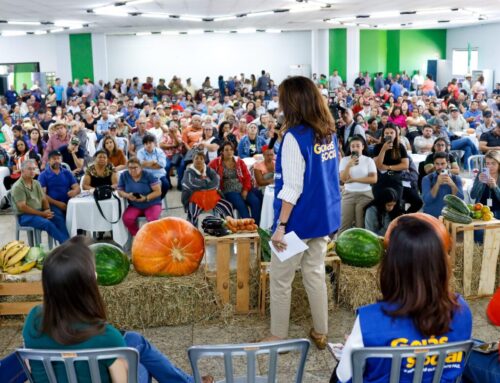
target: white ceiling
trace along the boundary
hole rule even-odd
[[[382,29],[403,28],[447,28],[475,24],[495,22],[500,20],[500,0],[484,0],[480,1],[462,0],[449,1],[445,0],[407,0],[403,1],[391,0],[374,1],[364,0],[312,0],[300,2],[293,0],[161,0],[145,1],[140,4],[115,6],[116,2],[111,1],[87,0],[72,1],[64,0],[0,0],[0,21],[20,21],[51,22],[62,21],[62,25],[81,24],[89,25],[76,30],[117,34],[143,32],[210,30],[221,31],[253,29],[303,30],[340,27],[358,25],[363,28],[378,28]],[[59,28],[55,25],[13,25],[6,23],[0,23],[0,31],[23,31],[28,32],[52,30]],[[170,15],[198,17],[208,19],[243,14],[248,15],[225,21],[188,21],[170,17]],[[87,10],[97,9],[105,7],[124,12],[126,16],[122,17],[91,13]],[[252,13],[279,10],[294,10],[300,7],[317,9],[300,12],[283,12],[253,17],[247,17]],[[167,18],[147,18],[144,14],[163,15]],[[395,17],[376,13],[395,11]],[[400,15],[399,12],[417,11],[416,14]],[[360,15],[370,15],[370,18],[355,18]],[[437,23],[441,20],[450,22]]]

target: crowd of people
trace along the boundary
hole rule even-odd
[[[323,260],[329,235],[355,227],[364,227],[384,236],[392,221],[399,219],[390,232],[389,246],[381,262],[380,282],[383,298],[380,302],[360,309],[333,380],[348,382],[352,377],[349,353],[355,347],[386,345],[397,335],[416,340],[438,337],[451,341],[470,339],[472,326],[471,313],[464,299],[450,291],[447,245],[433,225],[403,214],[421,210],[437,217],[447,193],[464,199],[462,172],[469,169],[469,156],[484,153],[484,168],[478,169],[471,191],[471,197],[490,207],[495,217],[500,218],[500,125],[500,86],[489,96],[480,77],[476,83],[451,81],[445,89],[438,89],[430,74],[424,81],[418,72],[411,78],[405,73],[372,79],[361,73],[350,88],[335,71],[330,78],[290,77],[277,87],[264,70],[260,76],[219,78],[215,88],[207,77],[200,88],[175,76],[168,84],[163,78],[156,85],[150,76],[141,84],[138,78],[110,83],[74,80],[65,87],[58,80],[44,92],[36,85],[18,95],[13,88],[0,100],[1,136],[0,164],[10,167],[10,175],[3,180],[20,223],[45,230],[62,245],[50,253],[43,270],[44,304],[29,314],[23,334],[27,347],[117,346],[129,345],[140,350],[142,380],[191,382],[193,378],[180,370],[138,333],[121,334],[106,323],[106,313],[97,289],[94,266],[83,238],[68,239],[64,216],[69,199],[102,186],[110,187],[129,203],[122,219],[133,237],[138,231],[137,218],[144,215],[149,222],[160,217],[164,195],[176,185],[188,220],[197,226],[200,213],[211,210],[224,217],[236,213],[260,221],[263,188],[275,183],[274,220],[271,239],[276,250],[271,257],[271,334],[267,342],[288,337],[291,286],[295,269],[300,265],[310,301],[313,325],[309,335],[318,348],[325,349],[328,331],[328,310]],[[278,259],[278,253],[287,249],[286,234],[294,231],[310,248],[287,262]],[[374,380],[387,378],[390,371],[386,363],[368,363],[364,375]],[[124,367],[118,361],[107,366],[112,381],[122,376]],[[445,370],[446,379],[452,381],[462,372],[463,362]],[[417,168],[411,156],[426,155]],[[247,166],[248,157],[256,161]]]

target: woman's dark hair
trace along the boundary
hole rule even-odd
[[[22,155],[28,152],[29,151],[28,146],[25,140],[23,139],[17,139],[14,144],[15,154],[18,156]],[[24,143],[25,149],[24,153],[20,153],[22,152],[18,149],[17,144],[20,142]]]
[[[449,145],[448,141],[444,138],[443,137],[439,137],[434,141],[431,152],[434,153],[436,152],[436,144],[439,142],[444,142],[446,145],[446,152],[448,152]]]
[[[385,214],[389,214],[391,221],[399,216],[403,214],[403,212],[400,206],[397,192],[392,188],[384,188],[377,197],[372,200],[369,204],[365,206],[364,211],[366,212],[370,207],[375,206],[377,211],[377,222],[379,227],[383,227],[383,219]],[[386,203],[396,202],[395,206],[391,212],[386,212]]]
[[[433,80],[433,76],[430,74],[426,74],[427,79],[432,80]]]
[[[393,317],[410,317],[419,331],[426,337],[442,335],[449,331],[454,309],[458,307],[457,298],[450,290],[449,286],[450,272],[448,257],[438,233],[429,223],[411,216],[402,216],[390,234],[389,245],[381,261],[379,269],[380,275],[380,285],[384,303],[396,305],[395,309],[385,309],[387,314]]]
[[[217,129],[218,133],[218,136],[220,140],[224,139],[224,134],[223,129],[224,125],[228,124],[230,127],[231,129],[231,123],[227,121],[224,121],[219,124]]]
[[[230,146],[231,147],[233,151],[235,151],[235,147],[233,143],[229,141],[226,141],[222,143],[219,150],[220,150],[221,156],[226,146]]]
[[[103,150],[104,150],[108,153],[108,157],[110,157],[116,155],[119,149],[114,138],[110,136],[105,136],[107,137],[104,137],[102,145]],[[113,142],[114,146],[112,151],[110,153],[106,148],[106,142],[111,140]]]
[[[348,142],[349,146],[354,141],[358,141],[362,143],[363,147],[362,153],[363,155],[368,157],[369,156],[367,148],[367,144],[365,140],[361,135],[357,134],[349,138]]]
[[[105,329],[106,319],[105,307],[97,285],[94,256],[87,245],[85,237],[78,236],[71,239],[53,250],[44,262],[44,267],[42,271],[43,303],[41,326],[41,332],[47,334],[57,342],[64,345],[70,345],[80,343],[96,335],[103,333]]]
[[[393,142],[393,148],[388,150],[391,159],[396,160],[401,159],[401,155],[399,137],[399,128],[391,123],[392,124],[388,124],[383,128],[381,136],[382,138],[385,137],[385,131],[388,129],[394,130],[396,133],[396,137]]]
[[[308,78],[301,76],[293,76],[283,81],[279,87],[279,91],[280,109],[283,111],[284,117],[283,129],[286,130],[295,126],[303,124],[307,124],[313,129],[316,143],[331,142],[332,136],[335,132],[335,123],[327,104],[316,85]]]
[[[94,159],[95,158],[99,157],[97,156],[101,154],[107,155],[105,156],[109,158],[109,156],[106,150],[102,149],[99,150],[97,150],[94,155]]]
[[[37,148],[37,153],[41,156],[43,156],[44,152],[43,147],[43,137],[39,129],[35,128],[34,128],[29,131],[29,137],[31,137],[31,133],[34,131],[37,131],[38,133],[38,139],[36,144]]]
[[[394,107],[391,113],[391,117],[395,117],[395,111],[398,110],[399,110],[401,116],[402,114],[403,116],[402,108],[399,106],[394,106]]]

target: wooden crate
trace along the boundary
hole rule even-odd
[[[230,289],[231,285],[230,270],[231,247],[235,246],[236,250],[236,293],[235,312],[239,314],[245,314],[250,312],[250,270],[252,257],[251,256],[251,246],[255,252],[254,257],[257,263],[260,259],[260,236],[256,233],[239,233],[221,237],[205,236],[205,241],[206,245],[215,245],[216,249],[216,266],[215,275],[217,291],[221,299],[222,304],[230,303]],[[207,276],[211,277],[211,273],[207,271]]]
[[[266,315],[267,296],[267,292],[269,281],[269,274],[270,262],[260,262],[259,269],[260,269],[259,288],[258,303],[259,311],[260,315]],[[335,254],[328,254],[325,258],[325,265],[330,264],[334,270],[335,276],[335,280],[336,286],[334,290],[334,303],[337,304],[338,302],[339,287],[340,275],[340,269],[341,261],[339,257]]]
[[[453,268],[455,267],[457,235],[463,232],[464,252],[463,257],[463,286],[464,296],[468,297],[473,296],[485,296],[492,295],[495,290],[496,269],[500,248],[500,220],[485,221],[475,220],[470,224],[461,224],[442,219],[445,226],[451,235],[452,243],[452,247],[450,253],[451,263]],[[484,230],[483,251],[480,276],[479,286],[477,294],[473,294],[471,287],[473,258],[474,238],[474,232],[477,230]]]
[[[0,282],[0,297],[5,296],[22,296],[43,295],[42,282]],[[26,315],[35,306],[41,304],[41,301],[30,301],[4,302],[0,301],[0,316],[9,315]]]

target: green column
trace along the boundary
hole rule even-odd
[[[93,65],[92,44],[91,35],[90,33],[84,33],[82,34],[72,34],[69,36],[72,74],[73,79],[77,78],[81,80],[82,78],[87,77],[93,80],[94,76]]]
[[[346,28],[340,28],[338,29],[330,29],[329,34],[329,64],[330,74],[336,69],[338,70],[339,74],[344,81],[346,80],[347,68],[347,41],[346,43],[347,32]]]
[[[400,71],[400,30],[387,30],[387,64],[386,68],[388,73],[393,73],[393,76]]]
[[[36,71],[36,67],[37,67],[36,63],[18,63],[20,64],[15,64],[14,69],[14,85],[16,90],[19,91],[22,89],[22,83],[26,83],[29,90],[32,85],[32,73]]]
[[[376,72],[386,72],[387,62],[387,30],[360,30],[360,70],[363,72],[368,71],[373,79]]]

